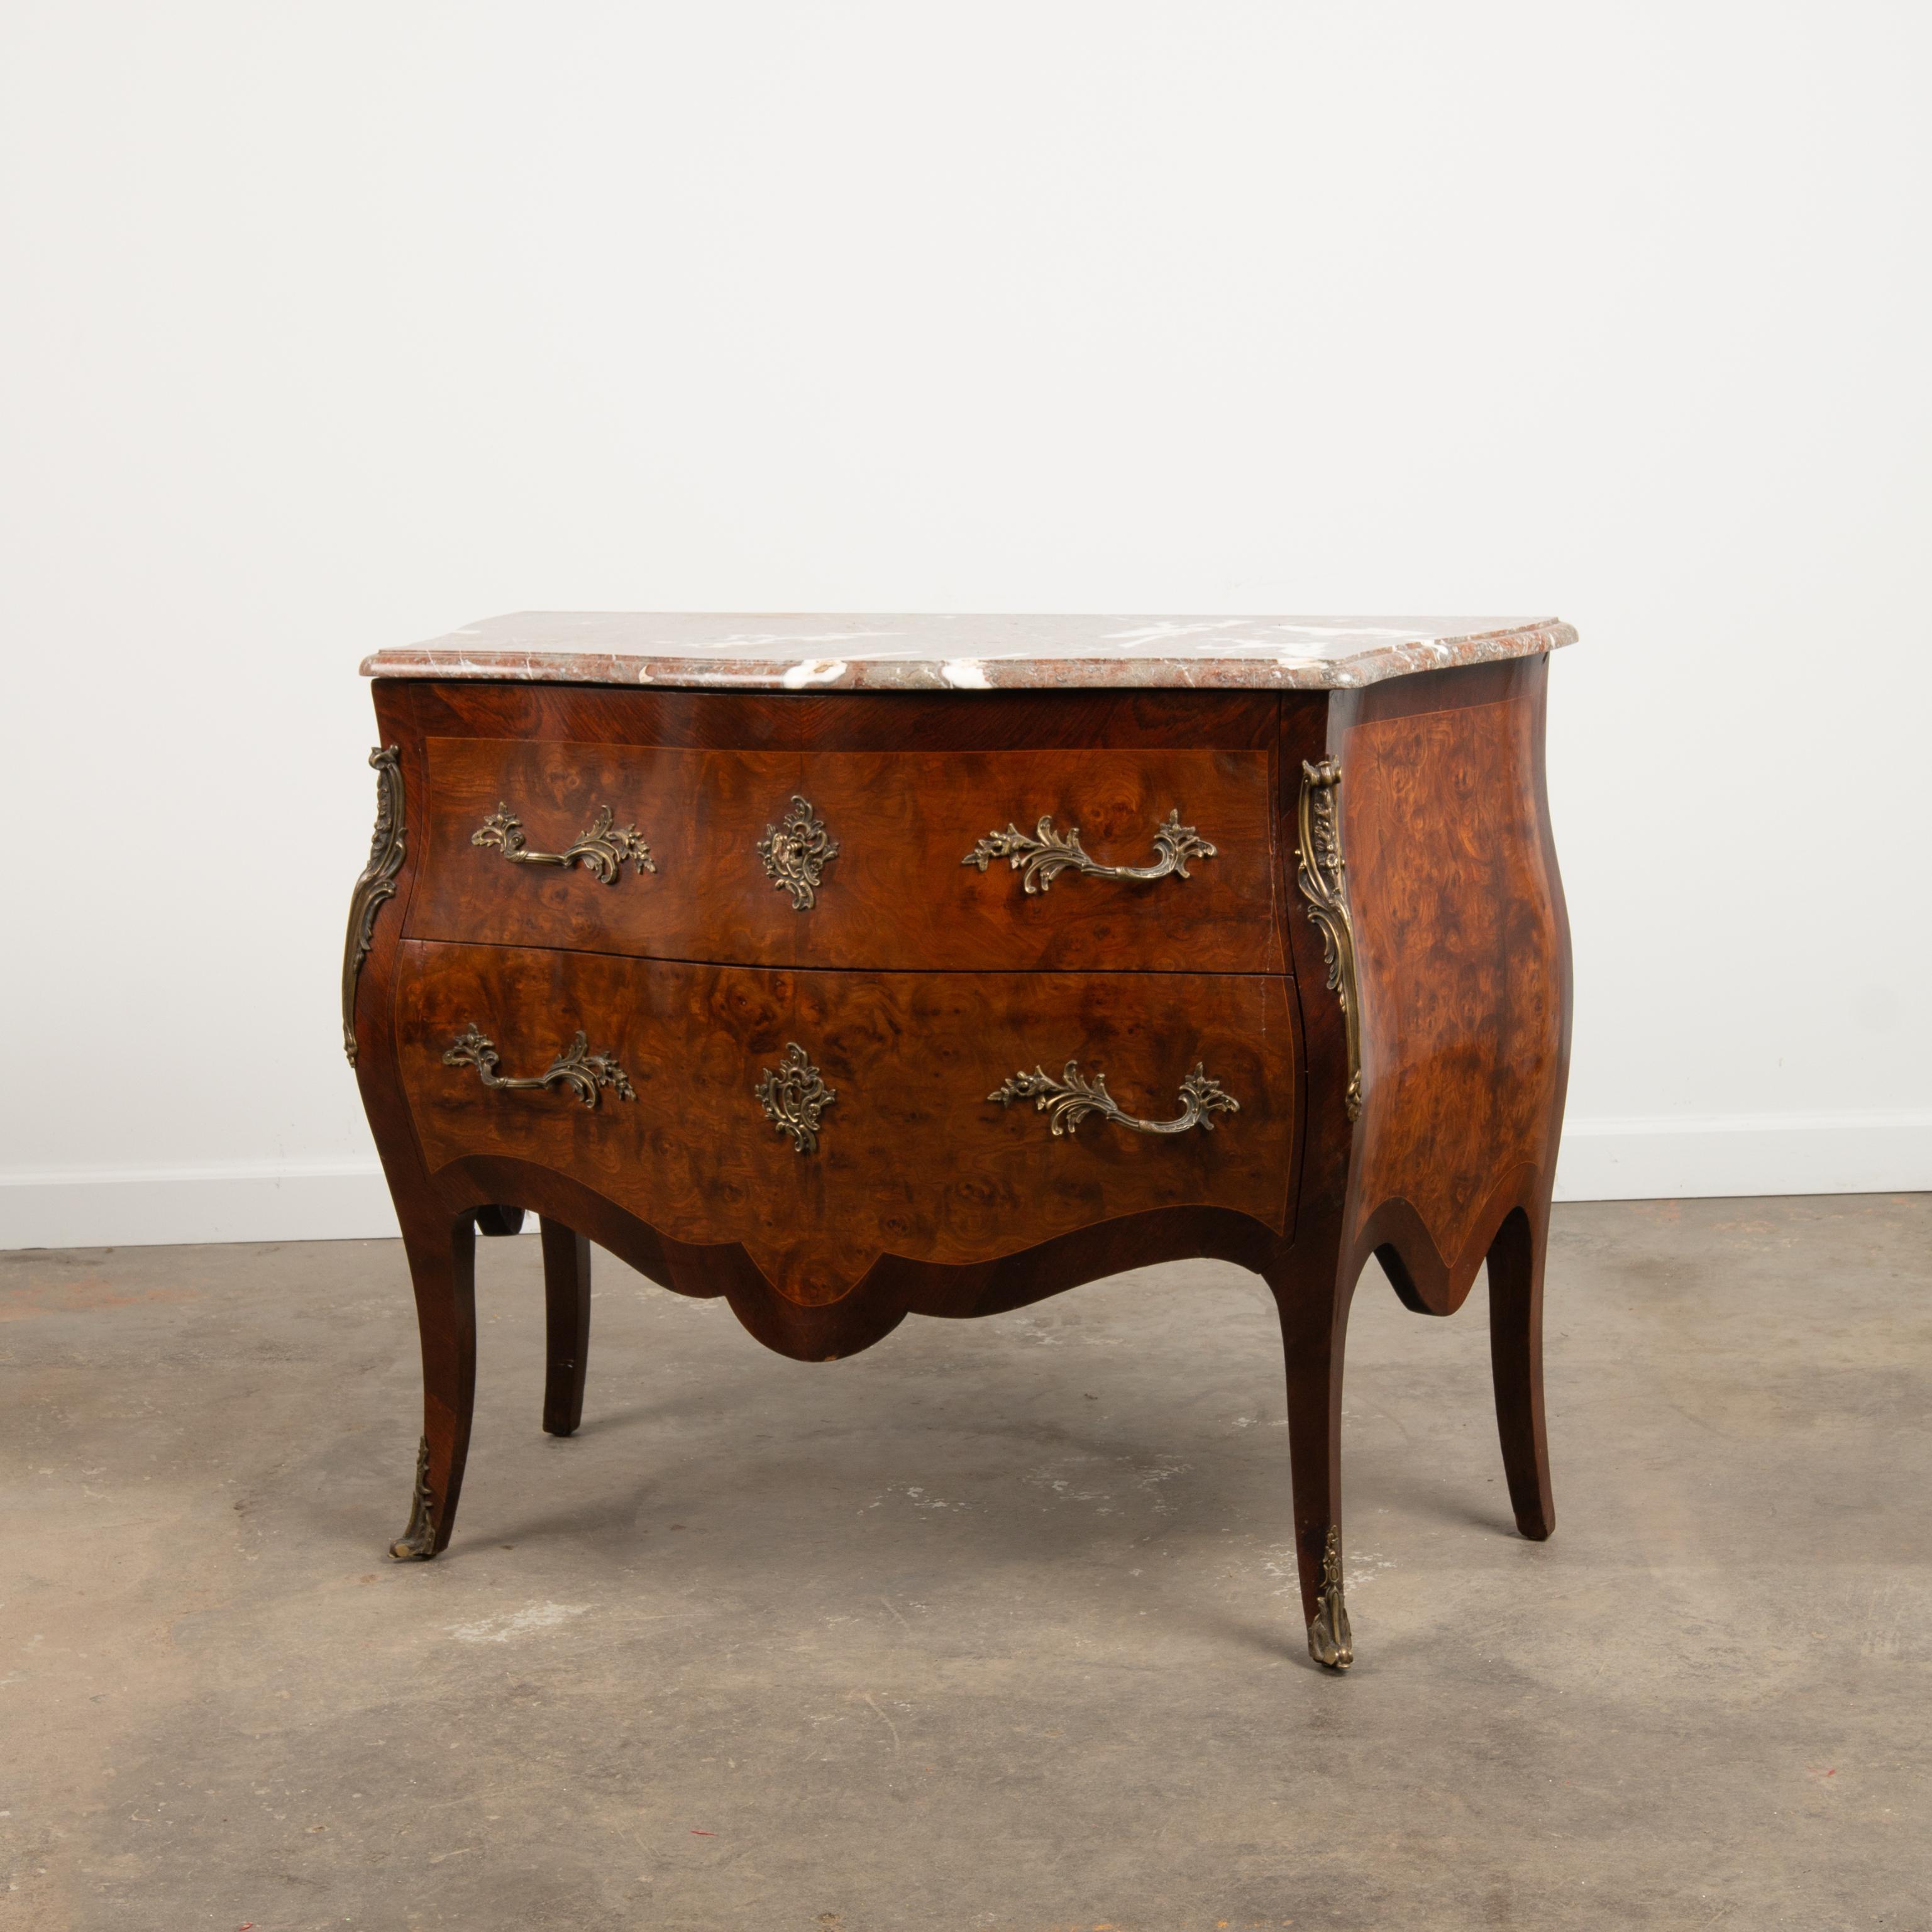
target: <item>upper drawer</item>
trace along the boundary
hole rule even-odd
[[[917,969],[1279,970],[1269,753],[1168,749],[894,752],[703,751],[488,738],[428,740],[428,845],[408,920],[410,937],[567,947],[732,963]]]

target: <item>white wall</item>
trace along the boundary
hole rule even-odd
[[[0,1006],[0,1245],[346,1234],[391,1226],[337,1032],[340,926],[373,811],[364,652],[520,607],[1262,611],[1502,608],[1560,612],[1585,634],[1555,665],[1550,765],[1579,960],[1576,1048],[1562,1186],[1572,1196],[1932,1186],[1928,622],[1928,17],[1912,6],[1085,4],[465,5],[9,3],[0,15],[0,378],[7,908]]]

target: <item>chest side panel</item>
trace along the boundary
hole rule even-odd
[[[1553,1158],[1565,1058],[1568,990],[1567,938],[1538,783],[1539,706],[1531,694],[1497,702],[1369,719],[1342,734],[1342,816],[1361,1001],[1364,1104],[1352,1192],[1357,1226],[1390,1199],[1408,1202],[1450,1271],[1462,1269],[1490,1230],[1478,1224],[1496,1191],[1523,1169],[1546,1171]]]

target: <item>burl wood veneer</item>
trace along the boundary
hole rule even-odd
[[[998,1312],[1122,1268],[1193,1255],[1229,1258],[1261,1273],[1277,1300],[1286,1352],[1293,1510],[1310,1654],[1336,1670],[1353,1660],[1342,1586],[1339,1441],[1343,1342],[1354,1282],[1372,1255],[1412,1309],[1454,1313],[1486,1260],[1498,1430],[1517,1523],[1534,1538],[1553,1527],[1540,1384],[1541,1274],[1570,1037],[1569,946],[1541,766],[1548,652],[1574,634],[1554,620],[566,617],[508,619],[375,660],[379,824],[352,908],[343,982],[344,1032],[400,1216],[417,1296],[425,1384],[424,1438],[401,1558],[430,1558],[450,1540],[468,1444],[476,1372],[472,1240],[541,1216],[548,1309],[544,1427],[569,1435],[583,1406],[593,1240],[677,1292],[725,1298],[759,1340],[800,1360],[830,1360],[872,1345],[906,1317]]]

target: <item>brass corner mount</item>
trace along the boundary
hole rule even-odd
[[[1307,916],[1322,936],[1327,988],[1338,994],[1344,1020],[1348,1074],[1345,1100],[1348,1119],[1358,1118],[1363,1102],[1358,984],[1352,923],[1347,895],[1346,862],[1342,855],[1337,797],[1342,775],[1339,760],[1327,757],[1317,764],[1305,760],[1298,816],[1298,887],[1309,903]]]
[[[398,891],[397,878],[406,857],[404,799],[398,746],[392,745],[371,750],[368,762],[377,774],[377,814],[368,861],[353,889],[346,938],[341,986],[343,1039],[346,1057],[352,1067],[357,1064],[358,1047],[355,1028],[356,994],[360,970],[373,946],[375,924],[382,905]]]

